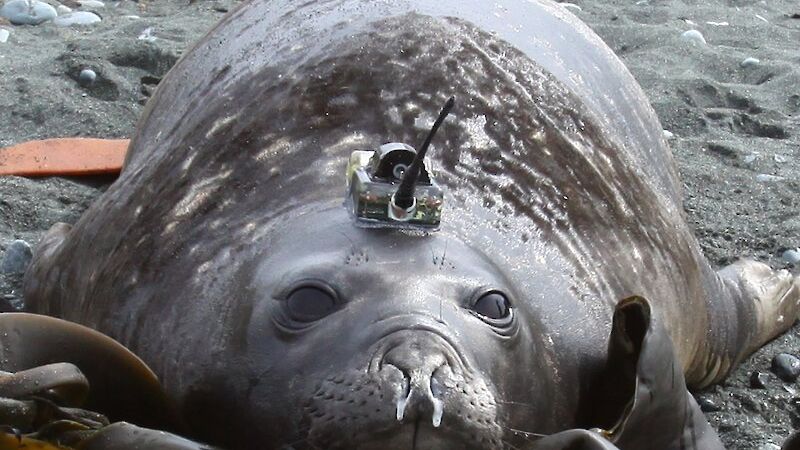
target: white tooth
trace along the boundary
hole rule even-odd
[[[432,397],[433,407],[434,405],[434,410],[432,418],[432,422],[433,426],[438,428],[441,424],[442,419],[443,415],[444,402],[436,397]]]

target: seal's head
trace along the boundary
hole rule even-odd
[[[405,448],[430,449],[503,448],[513,429],[531,427],[546,430],[552,426],[547,393],[554,391],[545,353],[532,329],[534,322],[519,300],[514,286],[487,254],[447,232],[423,233],[404,230],[358,228],[344,208],[336,204],[283,221],[270,240],[268,253],[253,272],[249,295],[255,298],[243,343],[249,357],[239,363],[254,379],[247,391],[251,429],[261,432],[262,442],[279,442],[298,448]]]
[[[273,428],[264,439],[312,448],[369,449],[410,447],[424,449],[504,448],[508,431],[548,420],[537,406],[551,404],[540,393],[549,391],[546,361],[529,328],[532,323],[516,304],[518,294],[512,282],[489,256],[452,233],[432,233],[426,214],[416,209],[431,201],[427,191],[415,193],[425,154],[434,134],[454,103],[451,97],[411,163],[396,162],[393,176],[365,173],[363,192],[354,191],[351,180],[350,196],[371,197],[383,185],[386,201],[359,206],[318,203],[286,220],[279,220],[249,282],[253,307],[245,339],[250,373],[263,374],[249,392],[253,418],[267,418]],[[352,226],[361,222],[360,211],[386,209],[386,214],[377,214],[365,228]],[[272,405],[303,405],[289,413]],[[408,214],[401,217],[391,212],[398,209]],[[430,176],[425,172],[426,186],[432,186]],[[523,408],[506,406],[521,403]]]
[[[569,402],[563,402],[550,334],[541,328],[538,313],[545,297],[569,295],[560,278],[550,278],[551,269],[539,271],[529,254],[514,235],[498,230],[477,199],[454,192],[446,220],[440,224],[441,193],[422,162],[434,133],[454,104],[450,98],[419,151],[399,144],[380,148],[368,161],[357,151],[346,171],[350,202],[328,194],[304,202],[285,194],[293,181],[288,177],[282,191],[287,199],[259,231],[260,237],[238,253],[235,275],[219,320],[229,323],[230,334],[219,338],[225,346],[224,361],[203,368],[204,376],[189,384],[184,407],[200,436],[212,442],[247,447],[258,441],[272,448],[380,449],[387,448],[446,449],[475,449],[519,447],[517,440],[555,431],[571,420]],[[220,422],[232,425],[225,436],[211,435],[222,428]],[[555,404],[566,406],[556,413]],[[219,277],[231,275],[223,269]]]

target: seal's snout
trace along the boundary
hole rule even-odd
[[[399,422],[405,419],[413,421],[420,420],[427,416],[434,427],[440,427],[444,410],[444,402],[443,397],[448,386],[454,386],[453,373],[448,364],[448,359],[442,350],[435,345],[415,339],[392,348],[384,355],[381,366],[381,373],[385,374],[394,370],[402,374],[401,383],[396,400],[396,417]],[[385,378],[398,378],[391,375]]]
[[[408,442],[415,442],[416,448],[440,450],[502,448],[503,431],[499,424],[498,409],[493,387],[487,383],[480,374],[473,371],[467,357],[459,353],[456,343],[445,333],[430,329],[404,329],[391,332],[373,345],[370,359],[366,368],[353,366],[347,370],[332,375],[319,385],[305,407],[309,430],[307,440],[317,446],[330,449],[378,448],[367,442],[389,448],[405,447]]]

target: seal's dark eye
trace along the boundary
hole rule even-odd
[[[484,317],[497,320],[507,318],[510,313],[510,307],[508,299],[502,294],[498,292],[491,292],[484,295],[477,300],[473,306],[473,310]]]
[[[312,286],[303,286],[292,291],[287,298],[287,306],[290,316],[295,320],[305,322],[310,322],[315,321],[330,314],[335,309],[336,303],[334,296],[328,291],[318,287]]]

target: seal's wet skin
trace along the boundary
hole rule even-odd
[[[556,427],[549,415],[551,407],[535,393],[553,391],[543,343],[535,332],[535,322],[515,306],[516,292],[507,277],[481,250],[470,247],[446,232],[414,236],[402,231],[355,228],[347,211],[337,203],[289,221],[271,236],[273,245],[256,267],[249,296],[260,299],[253,306],[244,346],[256,356],[247,372],[268,373],[277,379],[293,380],[292,390],[279,383],[259,383],[249,391],[250,399],[305,406],[295,411],[253,410],[253,417],[267,417],[279,430],[299,421],[309,431],[303,437],[312,448],[374,448],[391,444],[401,449],[415,441],[418,448],[502,448],[506,428],[525,428],[525,421],[536,414],[538,424]],[[530,380],[516,369],[541,374],[542,378]],[[290,354],[279,367],[270,362]]]
[[[722,446],[686,389],[720,381],[743,357],[791,325],[797,315],[800,283],[790,275],[747,260],[715,273],[705,261],[682,215],[679,183],[659,122],[634,79],[595,34],[562,8],[549,2],[318,1],[298,6],[292,1],[248,1],[228,16],[171,70],[146,108],[120,177],[74,227],[57,224],[43,240],[25,280],[28,310],[80,323],[117,339],[151,368],[186,424],[163,427],[226,448],[325,449],[561,449],[714,449]],[[448,97],[457,102],[432,140],[425,167],[410,162]],[[388,142],[400,152],[385,174],[370,171],[369,152]],[[131,443],[131,428],[114,428],[106,442]],[[386,198],[382,186],[398,189],[403,179],[419,188]],[[438,186],[444,193],[440,224],[437,217]],[[60,356],[68,362],[76,359],[72,350]],[[113,388],[97,395],[114,399]]]

